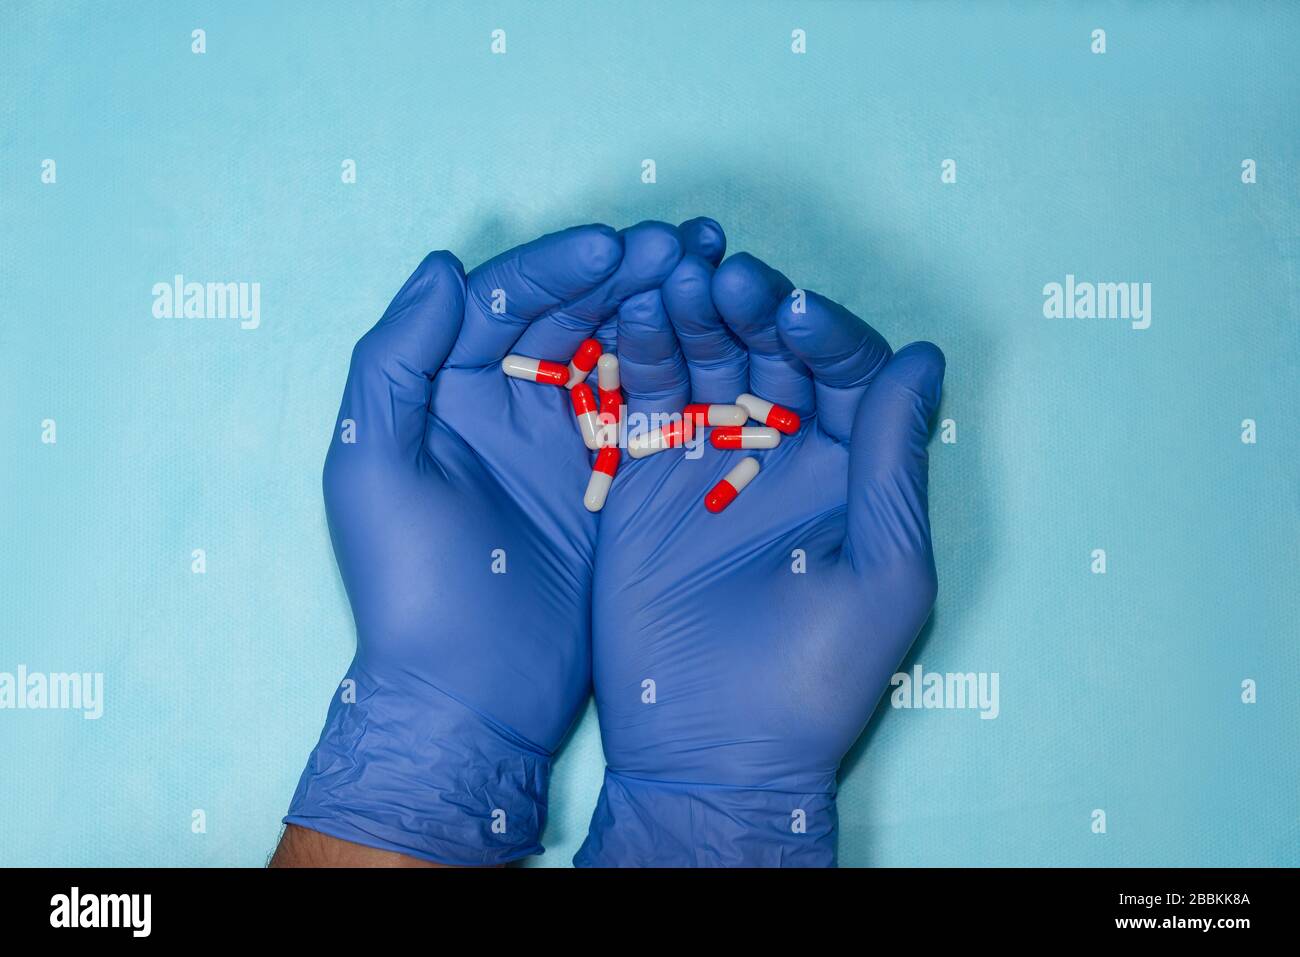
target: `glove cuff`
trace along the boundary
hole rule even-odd
[[[620,775],[607,769],[603,786],[587,837],[573,861],[578,867],[830,867],[836,864],[837,815],[834,794],[790,792],[657,782]]]
[[[421,682],[403,684],[375,678],[355,662],[331,704],[325,727],[302,775],[284,821],[353,842],[456,866],[493,865],[544,852],[539,838],[545,823],[550,755],[438,689]]]

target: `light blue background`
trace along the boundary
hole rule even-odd
[[[0,864],[261,864],[353,647],[352,622],[328,541],[318,480],[351,348],[428,249],[450,247],[470,266],[506,247],[571,223],[716,216],[732,241],[872,320],[896,346],[923,336],[941,344],[949,362],[942,416],[957,421],[957,444],[932,443],[932,510],[942,594],[909,667],[1000,673],[1002,712],[882,710],[847,764],[840,801],[843,864],[1300,865],[1300,498],[1295,401],[1300,350],[1299,9],[1293,5],[944,5],[224,3],[125,4],[6,4],[0,20],[0,304],[0,670],[104,671],[106,715],[0,710]],[[595,802],[603,759],[591,710],[555,762],[544,865],[568,865]],[[179,272],[194,280],[261,282],[262,326],[152,318],[151,286]],[[1043,318],[1042,286],[1065,278],[1153,283],[1153,325]],[[490,30],[507,29],[508,54],[489,54]],[[1091,549],[1107,549],[1108,574],[1089,573]],[[1089,53],[1092,28],[1107,30],[1108,53]],[[1240,183],[1242,159],[1258,161],[1258,184]],[[40,443],[42,419],[57,420],[58,444]],[[1258,444],[1241,443],[1242,419],[1258,420]],[[807,55],[789,51],[794,27],[808,31]],[[1244,678],[1259,682],[1258,704],[1240,703]],[[207,30],[207,54],[189,52],[193,28]],[[57,160],[57,184],[40,183],[42,159]],[[1090,833],[1092,809],[1106,810],[1108,834]],[[639,181],[645,157],[658,162],[657,184]],[[945,158],[958,161],[958,183],[940,183]],[[190,573],[193,548],[208,554],[207,574]],[[357,184],[340,182],[343,159],[358,162]],[[207,834],[190,833],[193,809],[207,812]]]

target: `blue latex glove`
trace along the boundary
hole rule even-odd
[[[567,362],[581,340],[599,329],[612,342],[612,318],[625,299],[662,284],[682,256],[683,237],[695,249],[721,244],[712,221],[692,221],[681,228],[646,222],[620,233],[604,226],[584,226],[553,234],[499,256],[465,276],[456,257],[440,251],[425,259],[356,348],[324,474],[324,495],[335,553],[356,621],[359,646],[284,820],[344,839],[448,864],[491,864],[541,852],[550,758],[585,701],[590,685],[590,600],[596,520],[581,504],[592,461],[577,433],[568,390],[506,378],[498,364],[510,352]]]
[[[936,346],[919,342],[893,355],[881,336],[845,309],[811,292],[800,314],[789,281],[747,254],[730,258],[713,276],[710,264],[688,254],[662,288],[628,299],[618,315],[618,348],[630,413],[679,411],[687,401],[729,403],[746,391],[793,409],[803,417],[802,429],[769,452],[720,451],[707,445],[698,461],[675,449],[622,465],[600,518],[593,606],[593,675],[608,771],[587,839],[574,861],[581,866],[831,865],[836,861],[836,771],[930,612],[937,589],[927,510],[927,425],[939,402],[945,361]],[[758,457],[763,470],[725,511],[711,515],[701,503],[707,492],[740,458]],[[807,571],[797,575],[798,549]]]

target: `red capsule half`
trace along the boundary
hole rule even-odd
[[[595,396],[590,386],[582,383],[571,389],[571,400],[580,431],[587,448],[594,450],[601,446],[601,425],[597,409]]]
[[[541,383],[564,386],[570,378],[570,371],[564,364],[517,355],[508,355],[502,362],[502,369],[507,376]]]
[[[620,464],[621,452],[617,447],[608,447],[600,450],[597,454],[593,469],[611,476],[615,475]]]
[[[797,432],[801,423],[799,415],[791,410],[750,394],[742,394],[736,400],[736,404],[744,408],[751,418],[767,426],[773,427],[786,434],[793,434]]]
[[[706,497],[705,502],[706,509],[712,513],[718,513],[725,509],[740,493],[728,482],[724,479],[716,484]]]
[[[620,411],[623,405],[623,395],[621,390],[607,390],[599,389],[600,410],[602,418],[607,415],[612,416],[612,421],[617,422],[620,416]]]
[[[712,488],[705,498],[704,502],[706,509],[712,513],[720,512],[729,506],[759,472],[759,463],[754,457],[746,457],[736,464],[730,472]]]
[[[568,368],[569,376],[567,383],[568,388],[572,389],[586,380],[591,371],[595,368],[602,354],[602,347],[596,339],[584,339],[572,358]]]

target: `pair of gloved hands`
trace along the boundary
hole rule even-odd
[[[927,440],[945,369],[939,349],[921,342],[895,353],[867,323],[743,253],[722,263],[726,239],[715,221],[699,218],[676,227],[650,221],[619,232],[599,224],[564,230],[505,253],[467,274],[449,252],[430,253],[356,347],[323,480],[331,537],[357,625],[358,650],[284,820],[340,838],[447,864],[490,865],[541,852],[550,759],[594,686],[608,771],[578,865],[822,865],[835,863],[837,769],[933,606],[936,584],[927,513]],[[628,413],[679,412],[688,402],[729,403],[746,391],[799,412],[803,427],[770,452],[706,451],[693,461],[677,450],[623,462],[602,513],[591,515],[582,504],[592,461],[575,428],[567,390],[507,378],[499,364],[508,353],[565,361],[592,335],[618,354]],[[745,454],[761,459],[762,472],[724,513],[710,515],[701,503],[707,491]]]

